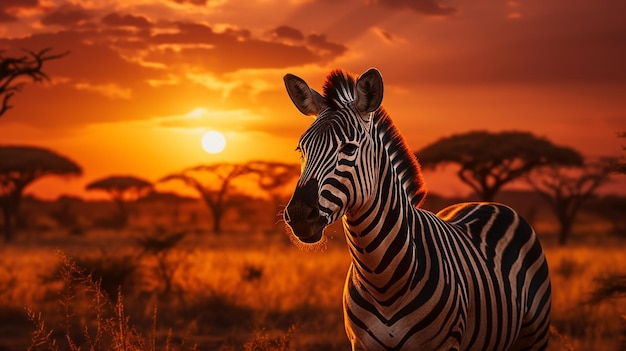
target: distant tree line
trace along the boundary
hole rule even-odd
[[[547,201],[559,224],[559,243],[565,244],[571,235],[572,226],[582,206],[592,198],[598,188],[607,182],[611,173],[626,174],[626,157],[597,160],[586,160],[579,151],[569,147],[557,145],[546,139],[521,131],[490,132],[484,131],[473,131],[442,138],[415,153],[424,169],[433,169],[440,166],[455,165],[458,179],[469,186],[481,201],[493,201],[503,187],[515,181],[523,180]],[[221,233],[224,213],[232,204],[230,197],[235,189],[234,182],[241,178],[254,179],[256,186],[268,193],[278,214],[281,197],[280,189],[298,177],[300,166],[280,162],[255,161],[244,164],[226,163],[198,165],[163,177],[156,182],[180,181],[195,190],[208,208],[213,218],[214,233]],[[13,239],[16,221],[24,189],[35,181],[46,176],[82,175],[82,169],[76,162],[45,148],[26,146],[0,146],[0,207],[4,224],[4,237],[7,242]],[[25,51],[26,55],[18,57],[6,57],[0,50],[0,117],[12,107],[9,103],[13,95],[21,90],[24,83],[20,78],[29,78],[35,83],[49,78],[42,70],[44,62],[61,58],[69,53],[53,54],[49,48],[38,51]],[[91,182],[86,186],[86,190],[99,190],[108,193],[119,209],[118,222],[121,227],[127,224],[129,215],[126,202],[140,198],[155,188],[153,182],[131,175],[112,175]],[[620,132],[617,137],[626,138],[626,132]],[[606,208],[603,213],[611,213]]]
[[[583,204],[592,198],[598,188],[609,180],[611,170],[616,169],[615,158],[607,158],[599,160],[586,160],[580,152],[570,147],[556,145],[547,139],[538,137],[529,132],[517,131],[507,131],[496,133],[484,131],[473,131],[440,139],[415,153],[424,169],[433,169],[440,166],[452,165],[456,166],[458,178],[472,189],[475,195],[482,201],[493,201],[504,186],[515,181],[523,180],[539,194],[548,204],[559,224],[558,242],[564,246],[571,236],[572,226]]]
[[[492,201],[504,186],[516,180],[525,182],[544,199],[560,225],[558,236],[559,243],[566,244],[571,236],[572,226],[583,205],[593,199],[597,189],[608,181],[611,172],[623,173],[623,159],[586,160],[579,152],[571,148],[557,145],[526,132],[471,132],[441,139],[415,153],[426,170],[449,164],[458,167],[457,175],[462,182],[468,184],[480,201]],[[245,163],[228,163],[202,164],[169,174],[153,182],[131,175],[112,175],[87,183],[86,190],[99,190],[107,193],[118,208],[118,216],[116,222],[120,228],[127,224],[129,216],[127,202],[139,199],[152,191],[157,183],[178,181],[195,190],[209,211],[215,234],[223,231],[223,220],[225,212],[235,205],[233,196],[244,188],[254,186],[265,193],[272,203],[277,214],[289,191],[300,172],[299,165],[270,161],[253,161]],[[4,241],[12,241],[20,200],[26,187],[38,179],[48,175],[80,175],[82,171],[79,165],[65,157],[43,148],[16,146],[0,146],[0,203],[4,220]],[[617,230],[623,226],[618,220],[613,219]],[[600,214],[609,217],[611,210],[605,209]],[[617,211],[623,211],[624,206],[618,204]]]

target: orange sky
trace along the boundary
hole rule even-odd
[[[7,56],[24,48],[37,51],[47,47],[72,52],[62,59],[46,62],[44,70],[52,79],[44,84],[28,84],[12,100],[13,108],[0,118],[0,143],[34,145],[50,148],[78,162],[85,169],[82,178],[41,180],[28,190],[48,199],[64,193],[82,195],[86,182],[111,174],[132,174],[152,180],[197,164],[228,160],[274,159],[289,162],[299,161],[294,149],[298,138],[310,121],[294,108],[283,88],[282,77],[287,72],[301,76],[319,90],[328,71],[337,67],[360,73],[373,66],[381,71],[386,83],[383,103],[414,150],[445,136],[474,129],[503,130],[525,130],[575,148],[589,156],[620,154],[623,142],[614,133],[626,130],[626,3],[622,0],[536,0],[514,1],[478,0],[256,0],[1,0],[0,5],[0,47]],[[228,144],[224,152],[214,156],[201,151],[200,135],[211,128],[225,133]],[[428,172],[425,177],[431,191],[442,193],[469,192],[459,181]]]

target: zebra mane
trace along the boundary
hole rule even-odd
[[[427,191],[422,175],[421,168],[413,152],[411,152],[407,144],[390,117],[383,107],[381,106],[375,114],[373,121],[384,146],[390,156],[390,161],[396,171],[412,205],[418,207],[424,202]],[[323,96],[332,109],[340,109],[355,99],[356,76],[339,69],[334,69],[327,77],[323,87]]]
[[[342,108],[348,103],[355,100],[355,94],[356,80],[355,76],[339,69],[335,69],[329,73],[323,86],[323,96],[332,109],[337,109]]]
[[[414,153],[410,151],[409,147],[390,117],[383,107],[380,107],[374,117],[374,122],[379,135],[390,157],[390,161],[395,169],[412,205],[416,207],[421,206],[425,199],[427,194],[427,189],[422,174],[421,168]]]

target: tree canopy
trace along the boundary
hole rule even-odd
[[[66,157],[44,148],[28,146],[0,146],[0,174],[4,180],[8,177],[28,176],[38,178],[49,174],[60,175],[80,175],[82,171],[81,167],[73,161]]]
[[[13,223],[18,212],[21,199],[24,189],[30,184],[36,180],[46,176],[82,175],[82,171],[81,167],[73,161],[66,157],[44,148],[28,146],[0,146],[0,205],[2,208],[4,219],[4,227],[5,241],[11,241],[13,234]]]
[[[537,137],[530,132],[516,131],[507,131],[495,133],[484,131],[474,131],[466,133],[454,135],[440,139],[415,153],[424,169],[431,169],[441,165],[452,164],[459,166],[457,174],[461,181],[470,186],[475,193],[482,201],[493,201],[495,196],[504,185],[526,174],[538,167],[557,164],[564,165],[583,165],[583,156],[577,151],[568,147],[556,145],[544,138]]]
[[[134,176],[126,175],[112,175],[91,182],[85,186],[87,190],[100,190],[108,193],[111,197],[113,201],[117,204],[120,211],[119,223],[116,223],[123,227],[128,221],[128,210],[126,206],[126,201],[130,200],[134,200],[138,198],[142,195],[153,189],[153,184],[146,180]]]
[[[560,245],[565,245],[571,235],[572,227],[582,205],[592,197],[598,188],[608,181],[613,161],[612,159],[603,159],[593,162],[587,162],[584,166],[568,167],[553,165],[536,169],[526,178],[531,187],[546,200],[557,219],[560,227],[558,235]]]
[[[248,164],[248,168],[258,176],[258,184],[260,188],[267,192],[272,196],[277,189],[291,184],[289,183],[300,176],[300,165],[295,164],[271,161],[253,161]]]
[[[221,220],[225,211],[228,206],[228,196],[233,187],[233,181],[237,178],[252,173],[252,171],[247,165],[231,163],[215,163],[217,164],[200,165],[183,170],[182,172],[170,174],[160,179],[159,182],[163,182],[175,180],[180,180],[186,185],[195,189],[208,207],[212,214],[213,218],[213,229],[215,233],[221,233]]]
[[[86,185],[86,190],[101,190],[109,193],[115,199],[122,199],[129,196],[134,197],[138,196],[141,192],[152,189],[153,186],[151,182],[134,176],[126,175],[112,175],[93,181]]]
[[[287,203],[290,195],[293,191],[293,187],[301,172],[301,168],[299,164],[286,163],[271,161],[253,161],[247,164],[250,169],[257,177],[257,184],[271,199],[273,203],[273,207],[272,211],[278,215],[280,215],[282,209]],[[271,223],[275,224],[275,217]]]

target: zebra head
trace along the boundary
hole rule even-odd
[[[287,91],[291,99],[300,112],[315,118],[313,122],[300,138],[297,149],[301,157],[301,175],[291,199],[284,212],[284,220],[296,237],[303,243],[315,243],[321,240],[324,228],[350,211],[360,208],[372,197],[380,157],[376,157],[378,145],[372,136],[373,119],[381,104],[383,95],[383,84],[380,72],[375,69],[370,69],[357,78],[338,70],[331,72],[324,86],[324,96],[310,88],[304,80],[288,73],[284,78]]]

